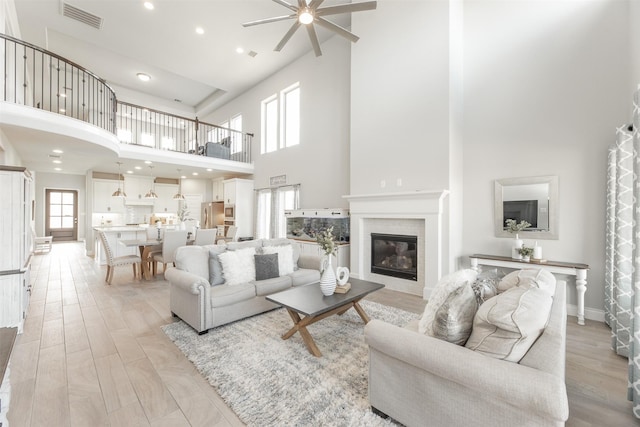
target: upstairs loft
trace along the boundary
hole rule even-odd
[[[82,173],[106,163],[112,158],[114,163],[117,159],[150,160],[157,164],[165,163],[172,168],[182,165],[210,170],[219,176],[224,174],[243,175],[253,174],[252,145],[252,134],[199,121],[197,117],[184,117],[117,100],[115,93],[106,81],[80,66],[60,56],[6,35],[0,34],[0,45],[3,52],[0,61],[5,77],[4,85],[0,89],[1,108],[0,123],[3,132],[9,135],[19,154],[28,150],[41,151],[45,158],[54,144],[63,140],[70,145],[77,156],[86,156],[85,171],[72,171],[72,173]],[[40,169],[37,163],[28,165],[31,169],[45,171],[52,166],[49,159],[44,159]]]

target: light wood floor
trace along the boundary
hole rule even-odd
[[[160,326],[173,321],[168,307],[169,297],[168,283],[159,274],[154,281],[133,281],[131,268],[117,268],[111,287],[104,283],[106,268],[100,268],[84,254],[84,245],[80,243],[55,243],[50,254],[35,256],[32,266],[33,292],[24,332],[17,339],[11,361],[11,399],[8,416],[10,426],[147,426],[234,426],[243,424],[161,330]],[[575,317],[569,317],[568,324],[566,379],[571,413],[567,426],[621,426],[640,425],[631,415],[631,404],[626,401],[626,359],[614,355],[609,348],[609,330],[601,323],[587,321],[584,327],[577,326]],[[382,289],[368,299],[414,312],[422,312],[425,303],[421,298]]]

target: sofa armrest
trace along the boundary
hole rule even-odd
[[[165,279],[172,283],[170,284],[193,294],[199,294],[203,288],[208,291],[210,287],[209,281],[195,274],[172,267],[165,272]]]
[[[320,271],[322,267],[322,257],[311,255],[300,254],[298,261],[298,267],[300,268],[307,269],[316,270]]]
[[[365,326],[365,339],[370,348],[410,365],[467,388],[476,390],[483,395],[490,395],[511,405],[526,410],[544,413],[555,419],[564,420],[568,418],[568,403],[564,379],[526,366],[489,357],[460,346],[374,319]]]

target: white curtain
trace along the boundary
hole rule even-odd
[[[299,185],[292,185],[270,188],[260,189],[256,191],[257,216],[256,233],[257,238],[275,238],[286,237],[286,218],[283,211],[299,208]]]
[[[609,148],[608,157],[607,186],[606,255],[605,278],[605,321],[612,329],[612,349],[629,360],[628,375],[628,399],[633,401],[633,412],[636,417],[640,419],[640,177],[640,136],[637,129],[640,124],[640,113],[638,109],[640,94],[636,91],[634,98],[633,126],[626,125],[617,129],[615,144]]]

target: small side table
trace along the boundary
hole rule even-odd
[[[471,268],[476,271],[479,271],[479,265],[484,265],[517,269],[530,268],[539,268],[547,270],[552,273],[576,276],[577,304],[577,317],[579,325],[584,325],[584,298],[587,288],[587,271],[590,267],[586,264],[554,261],[547,261],[543,263],[527,262],[502,256],[481,254],[474,254],[470,256]]]

